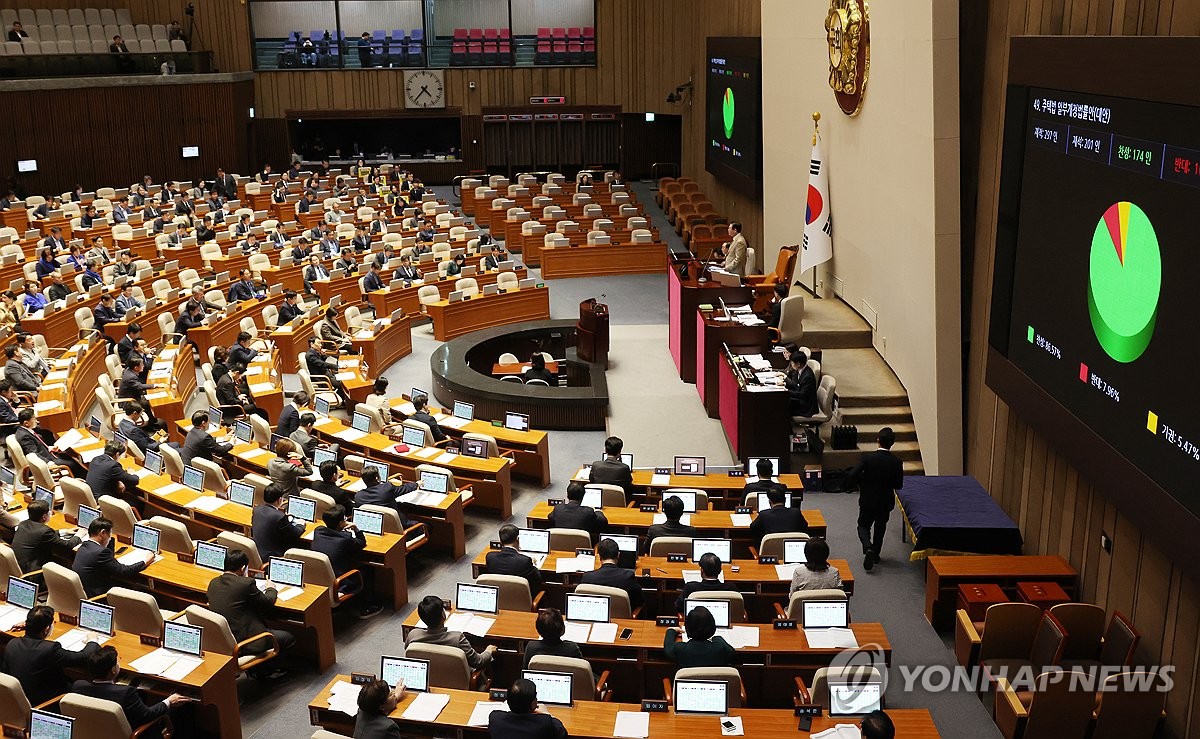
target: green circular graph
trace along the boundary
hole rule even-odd
[[[1097,339],[1104,351],[1115,361],[1129,363],[1140,357],[1151,340],[1155,326],[1161,289],[1162,267],[1159,243],[1152,223],[1144,211],[1134,203],[1121,201],[1109,206],[1097,224],[1092,239],[1089,262],[1088,303],[1090,319]]]
[[[723,100],[723,115],[724,131],[726,138],[732,138],[735,119],[735,104],[733,92],[731,88],[727,88],[724,93]]]

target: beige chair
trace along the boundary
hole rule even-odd
[[[505,352],[500,355],[498,362],[500,364],[519,364],[520,362],[519,358],[513,353],[509,352]]]
[[[598,680],[589,662],[585,659],[544,655],[536,655],[530,660],[528,669],[548,672],[567,673],[572,675],[572,699],[578,701],[602,701],[607,702],[612,700],[612,694],[607,685],[609,671],[603,671]]]
[[[510,575],[490,574],[481,574],[476,579],[476,584],[498,587],[498,602],[500,610],[511,611],[528,612],[538,610],[542,595],[542,591],[533,596],[530,591],[529,582],[523,577]]]
[[[363,578],[359,569],[351,569],[339,577],[335,575],[328,556],[322,553],[304,549],[291,548],[284,553],[287,558],[295,559],[304,563],[303,574],[303,582],[327,587],[332,606],[337,607],[363,590]],[[342,587],[344,583],[356,583],[356,587],[352,587],[343,591]]]
[[[803,337],[804,299],[803,295],[793,295],[783,299],[780,308],[780,319],[778,328],[768,328],[768,334],[777,343],[784,344],[798,342]]]
[[[97,508],[97,502],[89,485],[83,480],[71,477],[64,476],[60,481],[64,502],[63,512],[65,516],[77,518],[79,505],[85,505],[93,508]]]
[[[746,621],[744,598],[740,592],[708,590],[710,591],[694,591],[687,598],[696,600],[725,601],[728,605],[731,624]]]
[[[18,679],[5,673],[0,673],[0,726],[16,729],[22,729],[28,725],[32,708]],[[58,702],[57,696],[38,708]]]
[[[75,739],[109,739],[141,736],[157,725],[162,728],[166,735],[170,735],[172,726],[170,716],[165,715],[140,727],[131,727],[120,704],[112,701],[94,698],[74,693],[67,693],[60,702],[59,710],[62,714],[76,719],[71,736]]]
[[[243,551],[247,555],[249,567],[253,570],[260,571],[264,570],[264,563],[257,546],[253,539],[240,533],[225,531],[217,532],[214,542],[231,550],[236,549]]]
[[[313,378],[302,364],[297,372],[302,388],[312,398],[320,397],[329,401],[331,408],[342,408],[342,398],[333,388],[327,377],[321,377]]]
[[[696,511],[708,510],[709,506],[709,500],[707,492],[699,489],[691,488],[668,488],[663,491],[662,496],[664,500],[674,492],[691,493],[695,495],[696,507]]]
[[[517,289],[519,286],[519,278],[515,272],[506,271],[500,273],[497,277],[497,287],[504,290]]]
[[[164,621],[173,619],[177,614],[159,608],[157,601],[148,593],[117,586],[107,592],[107,603],[114,607],[113,624],[115,630],[129,633],[153,636],[161,636]]]
[[[418,290],[418,300],[421,306],[426,306],[438,302],[442,299],[437,285],[422,285]]]
[[[793,541],[805,542],[810,539],[809,534],[794,532],[774,533],[764,535],[758,548],[750,547],[751,557],[756,559],[761,556],[774,556],[779,558],[782,563],[786,544]]]
[[[1105,628],[1105,609],[1099,606],[1087,603],[1061,603],[1051,607],[1049,613],[1058,619],[1066,631],[1067,639],[1063,652],[1064,664],[1067,660],[1078,659],[1094,659],[1097,655],[1102,642]]]
[[[133,536],[133,530],[138,521],[137,517],[131,506],[126,501],[112,496],[103,495],[98,498],[98,503],[102,516],[113,522],[113,535],[122,541],[131,541]]]
[[[428,677],[430,686],[435,687],[460,690],[484,690],[491,683],[481,671],[472,671],[462,650],[454,647],[422,643],[412,643],[405,648],[405,656],[412,659],[423,659],[429,661]]]
[[[277,657],[280,653],[279,645],[274,635],[269,631],[265,631],[238,642],[234,636],[227,620],[223,615],[197,605],[189,605],[182,613],[189,624],[202,627],[202,650],[235,657],[239,671],[245,672]],[[251,654],[241,652],[248,646],[265,639],[269,640],[271,645],[265,652]]]
[[[162,516],[153,516],[144,523],[160,532],[160,549],[178,554],[192,555],[195,551],[195,544],[186,526],[180,521]]]
[[[1141,671],[1132,671],[1107,677],[1098,698],[1093,731],[1089,739],[1125,739],[1154,736],[1156,729],[1161,722],[1168,692],[1165,687],[1162,673],[1153,676]]]
[[[465,432],[462,437],[464,441],[469,440],[483,442],[489,458],[505,456],[511,458],[511,455],[504,454],[500,451],[498,443],[494,436],[473,432]]]
[[[204,490],[216,493],[226,491],[229,486],[229,478],[223,467],[212,461],[199,457],[194,457],[191,462],[192,466],[202,471],[204,479],[203,486]]]
[[[1006,739],[1060,739],[1086,736],[1095,706],[1095,696],[1091,691],[1077,689],[1086,683],[1086,675],[1081,672],[1065,674],[1057,671],[1038,675],[1031,690],[1015,691],[1006,679],[998,682],[994,700],[994,715],[997,726]],[[1126,738],[1135,734],[1123,734]]]
[[[738,670],[733,667],[689,667],[678,669],[675,675],[675,680],[707,680],[724,682],[727,686],[727,700],[729,708],[742,708],[747,701],[745,690]],[[670,678],[663,678],[664,694],[673,704],[673,685]]]
[[[611,619],[630,619],[639,617],[641,610],[641,605],[635,609],[631,607],[630,595],[624,589],[607,586],[582,583],[576,586],[574,593],[582,595],[596,595],[609,597],[609,613]]]
[[[22,572],[14,551],[7,543],[0,542],[0,582],[7,583],[9,577],[22,578],[26,573]]]
[[[455,286],[455,291],[459,291],[463,292],[464,296],[469,296],[473,297],[479,295],[478,281],[471,277],[456,279]]]
[[[870,665],[857,664],[848,666],[824,667],[817,669],[813,676],[811,689],[799,675],[795,678],[801,703],[818,704],[827,711],[831,706],[831,697],[829,687],[831,681],[850,682],[856,685],[861,685],[871,682],[882,682],[882,676],[877,668]]]
[[[31,476],[34,484],[53,491],[56,504],[63,500],[63,495],[58,485],[58,479],[62,474],[62,468],[53,467],[38,456],[33,455],[26,458]]]
[[[777,618],[796,620],[799,624],[803,615],[803,603],[809,601],[848,600],[847,594],[843,589],[834,588],[826,589],[798,590],[790,595],[786,609],[778,603],[775,604]]]
[[[324,493],[319,492],[310,488],[302,488],[300,492],[300,497],[314,501],[314,520],[320,522],[324,513],[338,503],[330,496]]]
[[[832,419],[834,411],[833,405],[836,394],[836,377],[826,374],[820,378],[817,390],[817,401],[818,409],[815,415],[808,417],[792,417],[792,423],[804,426],[818,427]]]
[[[1001,659],[1021,655],[1027,655],[1033,643],[1042,612],[1038,607],[1027,603],[1010,602],[994,604],[988,607],[982,624],[973,623],[965,610],[959,609],[956,614],[955,642],[954,651],[959,664],[965,668],[983,660]]]
[[[601,506],[604,508],[622,508],[626,507],[626,500],[624,488],[616,485],[597,483],[588,483],[585,488],[591,490],[598,490],[601,494]]]
[[[592,542],[590,533],[584,530],[567,528],[549,528],[549,544],[551,551],[572,552],[579,548],[592,548]]]
[[[403,420],[400,425],[405,428],[418,430],[422,432],[424,436],[424,440],[421,446],[430,447],[439,447],[446,446],[448,439],[444,439],[441,443],[436,441],[431,428],[426,424],[411,418]]]
[[[79,602],[87,597],[78,574],[71,569],[54,562],[48,562],[43,566],[42,573],[48,595],[47,604],[57,612],[79,617]],[[105,597],[100,595],[98,599]]]
[[[184,465],[181,457],[177,449],[163,443],[158,450],[163,459],[164,465],[163,472],[175,480],[181,480],[184,469]]]
[[[650,544],[649,555],[653,557],[665,557],[669,554],[685,554],[689,556],[692,554],[692,539],[688,537],[668,537],[661,536],[653,539]]]

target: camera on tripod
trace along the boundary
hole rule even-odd
[[[195,16],[195,8],[194,3],[190,2],[186,6],[184,11],[186,16],[193,17]]]

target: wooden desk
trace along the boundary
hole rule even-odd
[[[707,493],[711,507],[717,510],[731,510],[744,504],[745,496],[744,488],[747,483],[747,477],[732,477],[724,473],[711,473],[703,475],[668,475],[665,483],[655,483],[653,470],[648,469],[636,469],[632,471],[633,487],[642,489],[641,493],[646,497],[645,501],[639,500],[639,493],[635,492],[635,502],[655,502],[661,500],[661,494],[664,490],[674,488],[688,488],[701,490]],[[792,472],[778,475],[778,480],[791,494],[803,496],[804,486],[801,476]],[[572,480],[589,483],[588,468],[582,467],[573,474]]]
[[[753,300],[752,289],[747,287],[725,287],[714,281],[700,283],[690,272],[687,278],[680,278],[678,264],[672,264],[668,270],[669,348],[681,379],[690,383],[696,381],[696,314],[699,304],[717,305],[720,298],[728,304],[748,304]]]
[[[477,702],[487,700],[487,695],[478,692],[435,688],[431,692],[452,696],[434,723],[414,721],[404,718],[403,714],[418,694],[410,692],[402,699],[390,716],[404,732],[419,735],[448,735],[469,739],[480,739],[488,735],[487,727],[471,727],[468,722]],[[741,708],[730,710],[729,715],[741,717],[745,735],[757,739],[802,739],[842,723],[857,723],[849,719],[822,716],[813,720],[811,732],[797,731],[799,721],[790,709]],[[569,707],[548,707],[549,712],[562,721],[570,737],[578,739],[611,739],[616,718],[619,711],[640,712],[641,704],[587,701],[580,701]],[[723,735],[717,717],[666,713],[649,713],[649,735],[657,739],[717,739]],[[312,725],[348,735],[352,733],[355,718],[328,709],[329,690],[338,682],[350,682],[349,675],[338,675],[308,703]],[[939,734],[928,709],[887,709],[895,727],[897,739],[939,739]]]
[[[363,275],[353,274],[334,279],[317,280],[311,283],[323,305],[327,305],[334,296],[340,296],[345,305],[358,305],[362,297],[362,291],[359,285],[359,278]]]
[[[509,363],[503,364],[497,362],[493,364],[492,371],[492,375],[499,377],[507,375],[522,375],[533,366],[530,362],[521,362],[514,364]],[[558,362],[546,362],[545,369],[552,373],[558,374]]]
[[[269,302],[265,300],[251,299],[227,306],[223,317],[207,325],[194,327],[188,330],[188,338],[195,343],[202,358],[207,361],[209,349],[216,346],[228,347],[235,343],[237,335],[241,330],[241,319],[248,317],[261,321],[261,311]]]
[[[374,308],[376,316],[389,315],[397,309],[402,308],[407,313],[415,314],[422,312],[418,296],[420,288],[427,285],[437,286],[442,299],[446,299],[455,288],[458,277],[437,278],[436,271],[432,274],[426,275],[423,282],[404,287],[402,282],[392,280],[385,288],[368,293],[368,300]],[[481,291],[486,285],[496,284],[501,271],[479,271],[473,276]],[[512,271],[520,279],[528,278],[528,270],[523,266]]]
[[[696,387],[709,418],[720,418],[719,405],[720,400],[717,363],[722,361],[722,344],[728,344],[734,351],[743,350],[747,353],[768,353],[770,346],[766,325],[747,326],[735,321],[717,320],[719,308],[712,312],[696,311]],[[782,457],[781,464],[786,464],[790,454]]]
[[[543,247],[541,254],[542,278],[547,279],[609,275],[659,273],[665,270],[667,249],[664,243],[615,243],[608,245],[589,245],[564,247]]]
[[[735,458],[746,459],[753,457],[775,457],[781,459],[781,466],[787,464],[791,457],[790,441],[792,432],[788,392],[784,386],[768,387],[745,383],[722,350],[717,359],[715,369],[717,375],[719,415],[722,426]],[[772,354],[772,358],[778,363],[782,355]]]
[[[413,315],[404,315],[394,320],[382,314],[379,317],[389,322],[378,330],[368,331],[365,337],[361,331],[351,334],[352,344],[358,351],[364,362],[379,375],[387,368],[403,357],[408,356],[412,351],[411,327],[414,319]]]
[[[443,342],[480,329],[528,321],[550,319],[550,305],[549,290],[545,287],[521,290],[512,289],[505,293],[486,296],[481,294],[469,300],[453,303],[443,300],[427,305],[426,309],[433,322],[435,339]]]
[[[77,343],[56,361],[51,362],[52,371],[39,389],[37,417],[40,425],[56,434],[63,433],[86,419],[86,413],[96,401],[94,393],[100,375],[107,372],[105,361],[107,354],[107,343],[98,339],[89,346],[85,343]],[[63,371],[68,373],[66,378],[58,379]],[[63,365],[73,360],[74,364],[68,368]]]
[[[953,614],[958,586],[963,583],[994,583],[1011,590],[1020,581],[1041,581],[1059,583],[1070,596],[1075,596],[1079,573],[1063,557],[1050,555],[1019,556],[983,555],[979,556],[932,556],[927,558],[925,594],[925,617],[936,629],[950,629],[953,624]]]

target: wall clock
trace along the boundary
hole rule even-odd
[[[869,11],[866,0],[830,0],[830,6],[825,22],[829,61],[829,84],[843,113],[853,116],[860,110],[864,97],[870,65]]]
[[[446,107],[445,97],[444,70],[405,70],[403,78],[405,105],[405,109],[419,109],[442,108]]]

